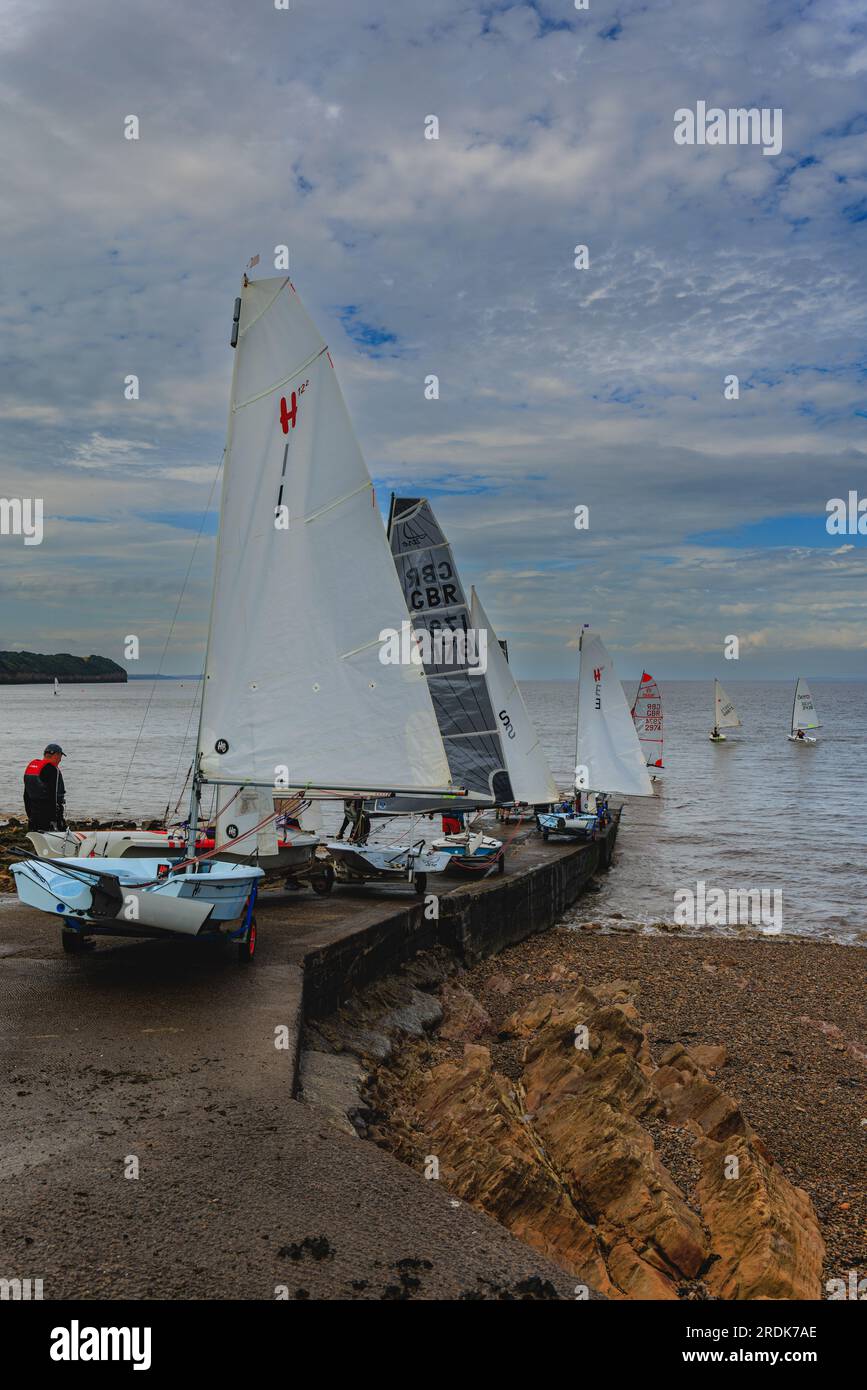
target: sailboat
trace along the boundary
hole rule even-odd
[[[538,816],[544,839],[554,833],[586,838],[594,833],[606,811],[608,793],[635,796],[653,795],[653,788],[631,713],[611,657],[598,634],[585,627],[579,637],[579,658],[575,790],[579,804],[584,795],[594,809],[583,812],[565,802],[560,809]]]
[[[654,770],[663,768],[663,712],[661,695],[657,683],[650,674],[644,671],[641,678],[631,712],[636,731],[652,781]]]
[[[812,695],[804,678],[797,678],[793,702],[789,740],[798,743],[814,744],[818,741],[803,731],[821,727]]]
[[[59,682],[57,676],[54,679],[54,688],[53,692],[54,696],[59,695]]]
[[[477,805],[518,806],[546,805],[558,794],[538,739],[508,664],[506,647],[498,638],[473,587],[468,603],[450,546],[427,498],[392,498],[387,533],[415,630],[431,638],[425,670],[453,779],[470,789]],[[436,840],[433,847],[451,849],[455,868],[496,857],[503,870],[502,841],[469,828]],[[438,652],[434,640],[445,631],[467,642],[463,650]]]
[[[381,662],[382,630],[399,627],[407,612],[373,494],[372,483],[355,437],[328,349],[287,277],[245,280],[232,317],[234,357],[216,560],[185,857],[160,865],[102,857],[26,861],[12,866],[21,899],[63,917],[68,930],[89,934],[98,930],[188,932],[189,913],[166,911],[167,881],[180,886],[173,899],[180,904],[192,877],[192,895],[207,905],[209,891],[238,905],[240,889],[246,893],[238,945],[252,954],[256,926],[250,910],[261,868],[221,861],[221,843],[205,855],[197,854],[201,794],[205,786],[217,787],[224,813],[233,795],[266,793],[265,815],[254,825],[258,852],[276,849],[274,798],[298,794],[327,797],[459,794],[453,782],[424,673],[418,666]],[[328,842],[338,867],[342,850],[366,864],[374,878],[438,871],[449,858],[410,844],[377,848]],[[133,922],[112,910],[122,883],[141,889]],[[196,932],[224,919],[207,910]],[[67,887],[78,878],[86,882],[81,895]],[[142,863],[151,877],[141,882]]]
[[[724,690],[719,681],[714,679],[714,726],[709,736],[710,740],[714,742],[726,741],[726,735],[720,731],[725,728],[741,727],[741,721],[730,698]]]

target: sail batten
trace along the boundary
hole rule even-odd
[[[243,286],[224,473],[220,528],[199,737],[200,774],[208,782],[254,786],[346,788],[348,792],[431,791],[450,788],[452,780],[423,671],[416,665],[383,663],[383,630],[399,630],[408,615],[379,514],[371,504],[372,484],[353,430],[327,346],[286,277],[248,282]]]

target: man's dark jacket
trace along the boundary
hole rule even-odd
[[[41,831],[65,828],[64,808],[65,792],[63,777],[58,767],[43,757],[34,760],[26,767],[24,775],[24,800],[29,829]]]

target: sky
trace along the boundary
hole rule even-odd
[[[519,678],[570,678],[582,622],[600,629],[623,676],[747,679],[867,675],[867,536],[827,534],[828,499],[867,494],[865,296],[867,221],[867,15],[861,0],[612,0],[481,3],[467,0],[294,0],[282,11],[269,0],[75,0],[5,0],[0,17],[1,199],[0,496],[44,498],[43,544],[0,534],[0,648],[122,656],[125,636],[140,636],[140,671],[192,672],[203,666],[232,352],[228,344],[233,300],[250,257],[272,275],[275,246],[288,245],[292,282],[327,339],[383,512],[391,492],[432,498],[466,584],[476,584]],[[766,156],[760,146],[676,144],[675,112],[699,103],[782,111],[782,151]],[[126,375],[139,376],[140,399],[124,400]],[[729,635],[739,637],[739,660],[722,659]],[[425,400],[425,377],[439,377],[439,400]],[[589,506],[589,530],[575,529],[576,506]],[[123,138],[129,114],[139,118],[139,140]],[[589,247],[589,267],[575,269],[575,246]],[[727,376],[739,377],[739,399],[724,398]],[[440,138],[424,138],[432,114]]]

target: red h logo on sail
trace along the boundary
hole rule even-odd
[[[602,672],[601,668],[594,668],[593,675],[594,673],[594,679],[597,684],[601,681],[601,676]]]
[[[291,393],[291,411],[287,407],[286,397],[281,397],[280,404],[280,421],[284,435],[289,433],[290,422],[293,430],[296,424],[297,408],[297,396],[294,390]]]
[[[594,706],[597,711],[601,711],[601,682],[602,668],[594,668],[593,672],[595,684],[595,697]]]

